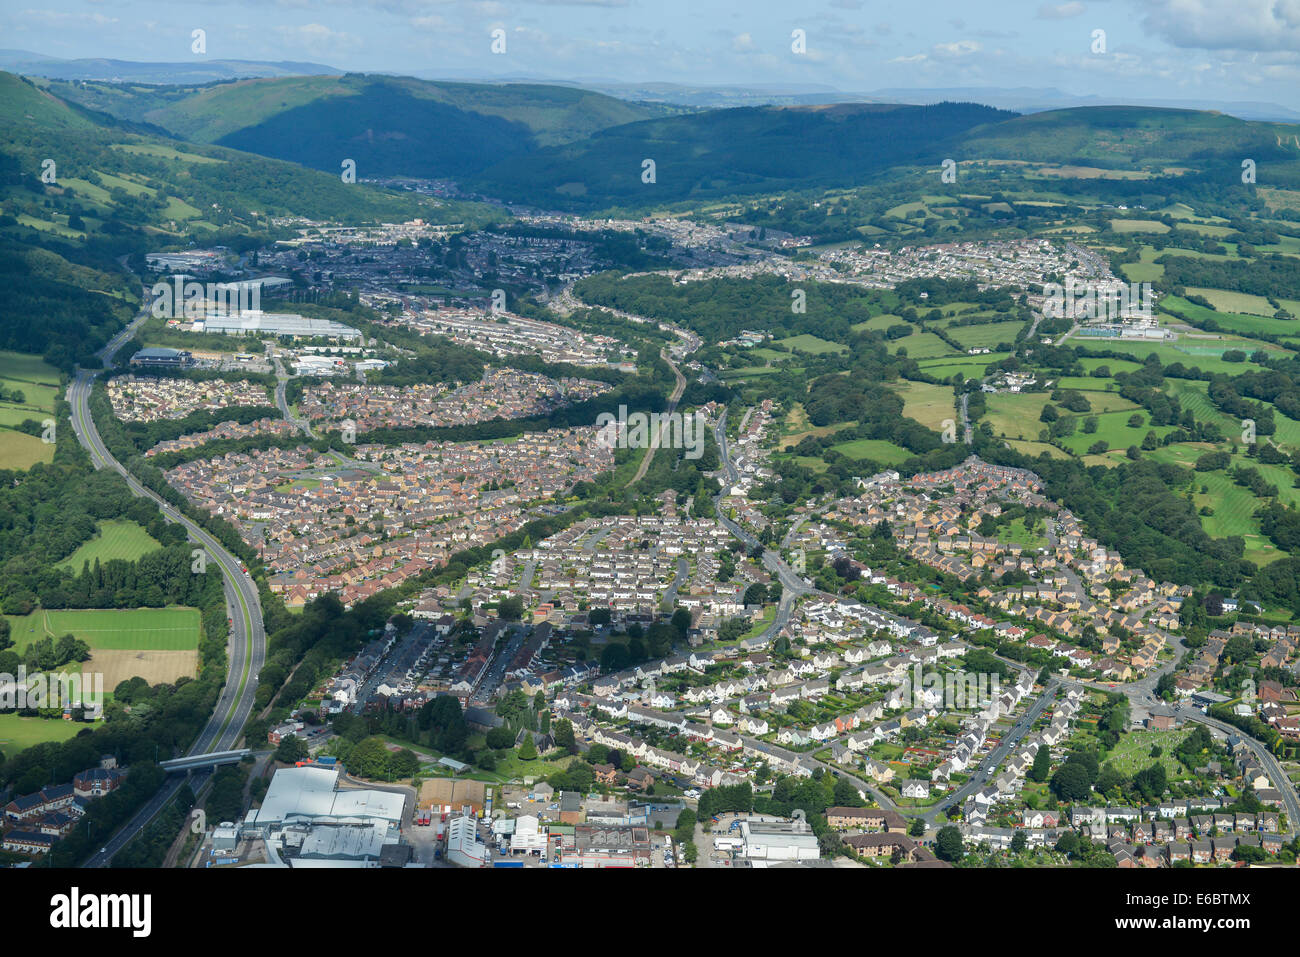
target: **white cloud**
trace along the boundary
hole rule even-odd
[[[1221,50],[1266,51],[1300,51],[1300,0],[1141,0],[1146,13],[1142,21],[1145,29],[1177,47]]]
[[[947,58],[967,56],[977,52],[981,49],[981,45],[975,40],[960,40],[952,42],[935,44],[933,48],[934,55],[939,58]]]

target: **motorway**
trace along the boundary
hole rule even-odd
[[[228,648],[228,671],[213,714],[187,754],[200,754],[234,747],[253,708],[257,677],[265,661],[266,639],[258,589],[239,561],[214,537],[137,480],[111,455],[96,428],[89,410],[89,398],[97,371],[79,369],[68,390],[72,426],[79,441],[88,451],[95,469],[110,468],[121,474],[134,494],[154,501],[168,521],[183,525],[191,541],[203,548],[209,561],[215,561],[222,572],[228,613],[232,623]],[[143,828],[179,788],[184,779],[173,778],[83,866],[107,867],[113,855]],[[118,349],[132,337],[144,313],[110,341],[100,354],[104,367],[110,366]],[[199,775],[191,782],[196,794],[207,775]]]

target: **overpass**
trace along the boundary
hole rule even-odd
[[[160,762],[158,766],[169,773],[182,772],[228,764],[238,763],[242,758],[250,753],[250,749],[229,750],[190,755],[180,758]]]

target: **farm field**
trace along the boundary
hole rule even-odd
[[[171,607],[167,608],[60,610],[37,610],[25,616],[8,616],[15,651],[20,653],[31,641],[47,636],[58,637],[69,633],[86,642],[92,650],[92,659],[79,665],[83,670],[103,672],[105,689],[110,690],[122,681],[138,675],[151,683],[172,682],[180,677],[197,675],[200,614],[196,608]]]
[[[994,436],[1026,440],[1037,440],[1040,430],[1048,426],[1038,420],[1040,413],[1049,400],[1046,393],[1000,393],[987,396],[985,419],[991,424]]]
[[[955,420],[954,395],[951,387],[906,380],[900,380],[889,385],[892,389],[900,394],[904,401],[904,415],[932,429],[942,431],[944,420]]]
[[[982,378],[987,367],[1007,357],[1010,353],[995,352],[973,356],[922,359],[917,363],[927,375],[942,379],[950,379],[952,375],[959,373],[965,378]]]
[[[48,463],[53,461],[54,445],[45,443],[38,437],[6,429],[0,429],[0,469],[26,470],[38,463]]]
[[[1069,454],[1054,446],[1041,442],[1016,439],[1007,439],[1007,444],[1016,450],[1028,456],[1037,457],[1045,453],[1049,458],[1064,459],[1070,459]]]
[[[886,440],[866,439],[857,439],[832,446],[833,450],[853,459],[870,459],[888,465],[898,464],[913,456],[913,453]]]
[[[966,348],[991,348],[1001,343],[1014,343],[1016,335],[1024,328],[1024,323],[1019,321],[963,326],[949,329],[948,334]]]
[[[885,313],[873,317],[867,320],[855,323],[851,327],[852,331],[879,330],[883,331],[891,326],[905,322],[898,316],[893,314]]]
[[[1212,303],[1215,309],[1223,312],[1238,313],[1259,316],[1272,317],[1276,310],[1265,297],[1252,294],[1218,289],[1188,286],[1186,291],[1190,294],[1197,295]]]
[[[132,561],[150,552],[162,547],[142,526],[130,520],[109,520],[99,522],[99,534],[78,548],[71,556],[57,566],[79,574],[84,564],[94,565],[97,560],[101,563],[116,559]]]
[[[747,366],[723,370],[720,374],[724,380],[733,380],[784,372],[797,375],[803,372],[802,367],[789,368],[782,366]]]
[[[855,425],[855,421],[834,423],[821,427],[813,426],[809,420],[802,404],[796,403],[783,420],[783,433],[779,441],[779,447],[782,451],[795,446],[807,436],[821,437]]]
[[[807,333],[777,341],[782,345],[792,350],[797,349],[816,355],[835,352],[846,352],[849,348],[843,344],[835,343]]]
[[[953,348],[933,333],[915,332],[908,336],[893,342],[894,351],[906,350],[906,354],[910,357],[918,359],[957,355]]]
[[[1169,233],[1170,227],[1160,222],[1151,220],[1112,219],[1110,223],[1112,230],[1117,233],[1139,233],[1143,232],[1162,233]]]
[[[53,461],[54,445],[43,441],[40,436],[16,431],[17,426],[29,419],[41,422],[54,415],[59,388],[60,372],[37,356],[0,350],[0,386],[7,397],[21,392],[20,400],[0,399],[0,469],[26,469],[39,462]]]

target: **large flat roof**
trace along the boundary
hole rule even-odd
[[[275,826],[293,818],[400,822],[405,804],[405,796],[399,793],[367,789],[337,789],[339,769],[314,766],[281,769],[276,772],[256,817],[256,824],[260,826]]]

